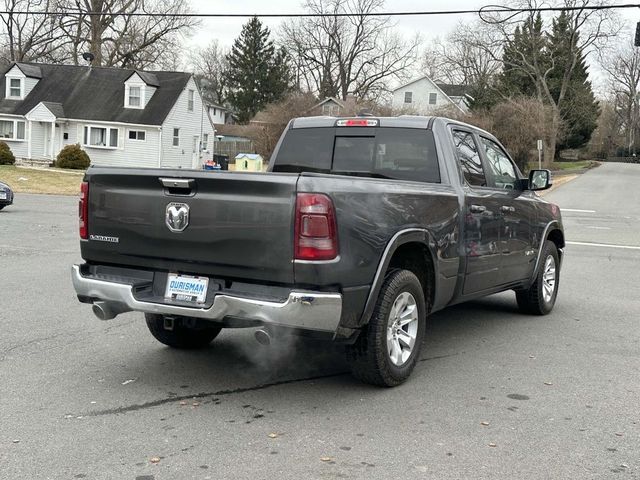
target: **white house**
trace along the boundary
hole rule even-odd
[[[230,119],[231,112],[228,108],[218,105],[212,104],[208,104],[207,109],[209,118],[212,124],[226,124]]]
[[[421,114],[428,114],[440,110],[448,108],[453,108],[465,113],[468,111],[467,100],[473,99],[465,93],[466,87],[459,85],[454,85],[437,83],[427,76],[423,76],[399,87],[393,91],[392,107],[397,110],[406,110]]]
[[[87,152],[93,165],[187,168],[199,168],[205,158],[211,155],[214,140],[213,129],[196,83],[191,74],[179,72],[151,72],[99,67],[26,63],[13,63],[0,79],[0,140],[7,142],[16,157],[30,160],[53,161],[64,145],[79,143]]]

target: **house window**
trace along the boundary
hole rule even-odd
[[[129,88],[129,92],[128,103],[129,107],[140,107],[141,105],[141,87],[139,86],[130,86]]]
[[[203,133],[203,139],[201,145],[201,151],[206,151],[208,146],[208,137],[209,137],[208,133]]]
[[[83,145],[88,147],[117,148],[118,146],[118,128],[113,128],[103,127],[85,126],[84,129]]]
[[[0,120],[0,138],[10,140],[25,140],[25,121],[9,120]]]
[[[178,147],[180,143],[179,139],[179,135],[180,129],[178,128],[174,128],[173,131],[173,136],[172,145],[176,147]]]
[[[22,98],[22,79],[18,78],[12,78],[10,79],[9,90],[9,97]]]
[[[143,130],[129,130],[129,139],[132,140],[145,141],[146,139],[146,132]]]
[[[429,96],[429,104],[432,105],[436,105],[437,101],[437,93],[430,93]]]
[[[404,97],[404,103],[407,104],[411,104],[412,102],[412,92],[405,92]]]
[[[194,94],[195,94],[194,90],[188,90],[188,111],[193,111],[194,109]]]

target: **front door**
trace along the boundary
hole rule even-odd
[[[466,203],[464,213],[464,247],[466,259],[466,271],[463,295],[473,294],[494,287],[498,281],[498,271],[500,264],[500,234],[501,224],[500,203],[494,190],[488,187],[487,180],[474,134],[464,129],[457,129],[452,131],[457,153],[458,161],[464,175]]]
[[[197,169],[201,168],[199,154],[200,154],[199,147],[200,143],[199,142],[200,137],[196,135],[197,136],[193,136],[192,147],[192,168]]]

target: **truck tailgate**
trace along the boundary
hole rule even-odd
[[[119,264],[159,270],[280,283],[293,283],[293,213],[298,174],[273,174],[139,169],[99,168],[89,169],[85,178],[89,183],[89,203],[88,240],[81,242],[82,257],[89,262]],[[189,222],[184,231],[174,232],[169,229],[166,219],[168,204],[175,203],[189,205]],[[190,188],[177,190],[164,186],[161,179],[189,179]]]

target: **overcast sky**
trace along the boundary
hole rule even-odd
[[[302,0],[280,0],[269,2],[262,0],[191,0],[192,8],[199,13],[290,13],[303,12]],[[460,21],[474,21],[477,17],[469,13],[469,15],[395,17],[398,31],[409,38],[418,31],[426,42],[431,38],[445,36]],[[244,18],[222,18],[220,19],[203,19],[200,27],[194,32],[188,43],[193,47],[204,46],[216,38],[222,46],[231,46],[235,38],[240,34],[242,26],[248,20]],[[412,11],[466,9],[480,8],[484,5],[500,3],[500,1],[491,0],[387,0],[385,11]],[[620,10],[620,17],[625,28],[631,30],[640,19],[640,9]],[[275,33],[283,19],[277,18],[261,19]],[[593,74],[598,77],[598,68],[594,65]],[[620,0],[615,3],[626,3]]]

